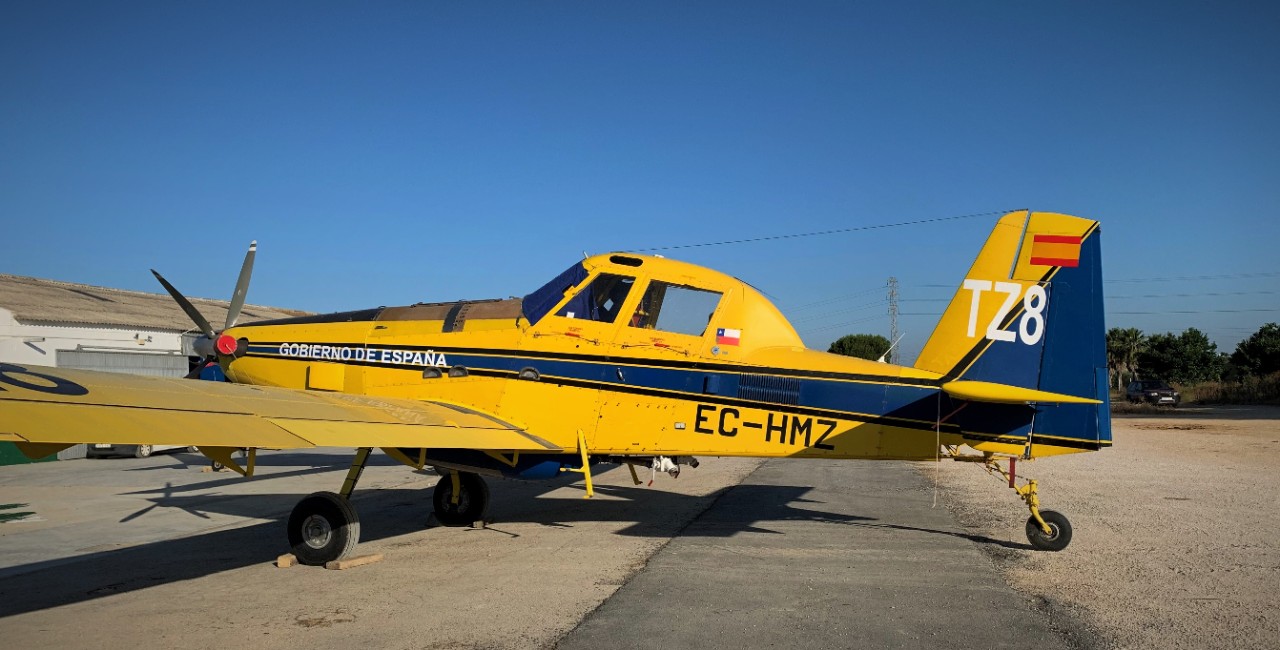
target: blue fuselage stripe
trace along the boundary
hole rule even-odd
[[[542,377],[558,377],[601,384],[601,389],[634,387],[674,392],[695,400],[702,396],[739,398],[739,380],[742,374],[752,372],[752,367],[743,366],[739,372],[657,367],[630,364],[619,360],[591,361],[453,353],[447,356],[449,366],[462,366],[474,371],[495,371],[514,374],[526,368],[535,368]],[[816,409],[917,420],[933,423],[937,414],[936,397],[938,389],[934,387],[901,385],[868,381],[843,381],[800,377],[798,398],[795,403],[761,402],[760,409],[776,405],[791,405]],[[279,345],[249,345],[248,356],[306,361],[326,361],[357,365],[397,368],[420,372],[424,367],[413,365],[391,365],[363,360],[319,359],[281,355]]]

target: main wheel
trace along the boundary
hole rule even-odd
[[[327,562],[339,559],[350,553],[358,543],[360,526],[357,513],[347,499],[331,492],[316,492],[302,499],[293,509],[288,522],[288,538],[294,554],[302,565],[322,565]]]
[[[134,454],[136,458],[145,458],[149,457],[152,453],[152,445],[137,445]]]
[[[457,504],[453,503],[453,478],[447,475],[441,478],[434,489],[433,500],[435,516],[443,526],[466,526],[483,519],[487,511],[489,500],[489,491],[486,483],[478,474],[463,472],[459,474],[461,488]]]
[[[1061,551],[1069,545],[1072,537],[1072,528],[1067,518],[1059,512],[1046,510],[1040,512],[1041,517],[1052,530],[1051,534],[1046,534],[1041,528],[1034,516],[1029,518],[1026,524],[1026,534],[1029,542],[1037,549],[1049,551]]]

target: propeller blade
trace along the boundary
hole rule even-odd
[[[251,243],[246,254],[230,304],[224,330],[233,327],[237,321],[244,304],[250,280],[254,260],[256,253],[256,240]]]
[[[177,289],[166,280],[156,271],[152,269],[153,274],[184,311],[209,339],[215,339],[215,332],[209,323],[190,301],[185,298]]]

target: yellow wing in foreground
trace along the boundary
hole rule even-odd
[[[242,385],[215,382],[0,364],[0,441],[17,442],[27,455],[53,452],[71,443],[164,444],[216,447],[303,448],[320,446],[363,447],[457,448],[502,451],[563,451],[559,447],[523,431],[520,427],[484,413],[448,403]]]

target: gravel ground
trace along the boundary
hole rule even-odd
[[[1020,464],[1019,473],[1039,479],[1043,507],[1068,514],[1075,530],[1072,545],[1061,553],[1039,552],[1014,545],[983,544],[984,549],[1010,586],[1039,601],[1047,611],[1082,621],[1097,634],[1085,644],[1109,648],[1280,648],[1280,525],[1275,517],[1280,481],[1280,407],[1235,407],[1215,409],[1184,409],[1164,415],[1113,419],[1114,449]],[[918,469],[932,479],[937,472],[940,497],[964,527],[977,536],[1022,542],[1026,510],[1003,483],[968,463],[920,463]]]

